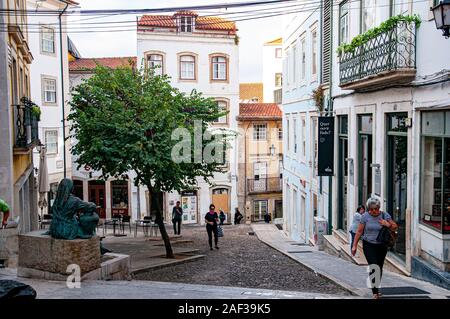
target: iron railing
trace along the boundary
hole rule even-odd
[[[400,21],[390,30],[380,34],[367,42],[358,47],[352,52],[342,53],[340,60],[340,86],[363,79],[369,76],[373,76],[386,71],[392,71],[406,69],[410,70],[416,68],[416,27],[414,22]]]
[[[37,143],[39,139],[38,134],[38,127],[39,116],[33,112],[33,109],[36,105],[31,101],[25,97],[21,99],[21,104],[15,106],[16,137],[15,146],[19,148],[28,148]]]
[[[267,177],[269,178],[249,179],[248,180],[248,192],[250,193],[271,192],[281,192],[282,190],[282,179],[279,177]]]

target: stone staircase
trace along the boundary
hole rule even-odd
[[[332,235],[324,235],[325,241],[324,250],[328,253],[358,265],[367,265],[367,262],[364,256],[362,248],[362,243],[360,242],[358,243],[358,247],[356,255],[354,256],[351,255],[350,247],[350,243],[349,243],[345,233],[342,231],[334,230]]]

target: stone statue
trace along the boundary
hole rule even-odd
[[[47,234],[54,238],[70,240],[78,238],[85,239],[89,239],[95,235],[96,226],[99,220],[99,216],[96,212],[96,204],[83,201],[72,194],[73,187],[73,181],[70,179],[63,179],[59,184],[56,197],[52,207],[52,219],[49,230]]]

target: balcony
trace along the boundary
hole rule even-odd
[[[35,111],[36,105],[28,99],[24,97],[21,101],[22,103],[14,106],[15,122],[15,131],[16,135],[15,137],[14,154],[27,154],[35,145],[39,144],[38,130],[38,126],[39,116]]]
[[[254,193],[272,193],[281,192],[282,190],[282,179],[279,177],[269,177],[265,178],[253,179],[248,179],[247,188],[247,190],[249,194]]]
[[[369,91],[400,84],[406,84],[410,82],[415,78],[416,70],[416,25],[414,22],[398,21],[391,29],[380,34],[357,47],[354,51],[341,53],[340,62],[340,87],[343,89],[349,89],[359,91]]]

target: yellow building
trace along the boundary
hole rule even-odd
[[[239,114],[237,118],[239,130],[238,173],[238,198],[239,208],[247,222],[264,220],[264,216],[267,212],[273,219],[282,217],[282,161],[283,157],[282,146],[282,111],[276,103],[241,103]]]
[[[28,43],[27,16],[20,11],[26,9],[25,0],[0,0],[0,9],[5,10],[0,16],[0,22],[6,32],[0,32],[0,197],[10,205],[12,218],[20,217],[19,232],[26,232],[36,229],[38,224],[37,217],[37,193],[32,156],[32,149],[39,143],[38,134],[38,108],[29,101],[30,91],[30,65],[33,59]]]

